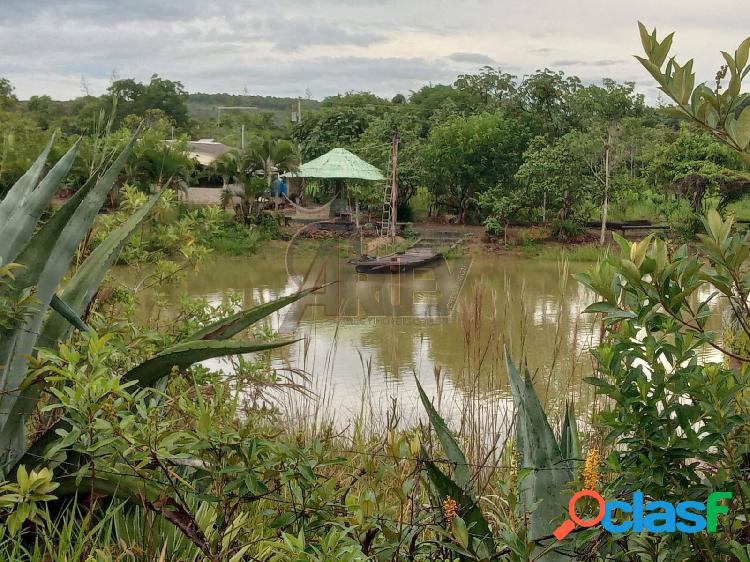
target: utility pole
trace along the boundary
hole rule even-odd
[[[393,242],[396,236],[397,210],[397,200],[398,196],[397,175],[398,143],[398,136],[396,131],[394,130],[392,134],[391,161],[391,206],[390,217],[389,234]]]
[[[244,122],[241,126],[241,150],[244,151],[245,147],[245,126]]]

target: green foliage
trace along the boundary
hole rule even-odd
[[[0,205],[0,215],[11,217],[3,227],[10,232],[8,245],[4,249],[6,259],[19,261],[23,266],[19,277],[13,280],[11,267],[4,268],[4,274],[15,282],[2,284],[4,291],[13,290],[12,294],[4,297],[16,303],[10,310],[24,310],[32,289],[38,306],[26,315],[16,312],[4,322],[0,355],[6,393],[2,399],[4,409],[0,434],[6,454],[5,467],[10,467],[22,456],[24,449],[24,414],[31,415],[45,385],[38,379],[27,380],[28,363],[38,341],[45,345],[56,345],[67,333],[67,326],[53,315],[48,320],[45,314],[73,258],[75,251],[92,223],[108,192],[123,166],[134,143],[132,138],[130,143],[98,181],[81,190],[32,235],[32,231],[42,214],[37,209],[45,205],[64,176],[75,153],[77,146],[37,184],[49,147],[40,157],[37,162],[15,185]],[[91,302],[106,272],[138,225],[155,205],[160,195],[156,195],[111,232],[81,264],[63,292],[70,310],[66,310],[66,316],[83,314]],[[134,380],[144,384],[154,384],[176,366],[183,369],[203,359],[262,350],[286,344],[282,341],[248,343],[212,341],[193,341],[175,345],[133,369],[124,377],[126,381]],[[93,334],[90,339],[98,350],[107,342],[107,335],[100,341]],[[47,389],[62,401],[63,394],[57,389]],[[76,364],[75,355],[71,351],[68,356],[69,363]],[[232,330],[223,332],[223,339],[237,333]],[[117,390],[105,385],[106,393]],[[256,312],[252,321],[260,320]],[[245,318],[244,327],[252,323]]]
[[[680,198],[685,198],[690,204],[694,213],[699,214],[706,211],[706,202],[712,198],[718,198],[718,207],[722,208],[746,195],[750,186],[750,174],[746,171],[741,157],[736,151],[705,133],[692,131],[683,125],[675,141],[656,150],[644,171],[645,181],[658,185],[674,193]]]
[[[556,239],[563,242],[567,242],[574,241],[583,234],[585,230],[581,224],[573,220],[567,218],[563,219],[559,218],[555,218],[550,225],[550,234]]]
[[[457,213],[460,222],[464,222],[475,204],[477,195],[493,186],[510,183],[519,163],[526,144],[526,131],[519,123],[499,113],[486,113],[468,117],[456,116],[449,118],[432,129],[423,150],[424,166],[427,181],[439,203],[451,208]]]
[[[525,207],[536,218],[547,218],[539,215],[546,214],[550,219],[556,217],[562,221],[579,222],[590,213],[593,188],[592,180],[588,173],[588,168],[585,160],[581,159],[577,150],[577,138],[573,132],[551,144],[540,136],[533,139],[523,157],[523,161],[515,176],[521,187],[521,192],[525,197]]]
[[[188,122],[187,101],[188,95],[180,81],[165,80],[154,73],[147,84],[140,83],[133,79],[122,79],[114,81],[108,89],[112,102],[111,108],[115,111],[117,125],[130,115],[142,116],[150,109],[160,109],[176,126],[181,128],[187,126]]]
[[[672,534],[660,541],[669,551],[678,552],[691,546],[703,557],[726,555],[729,541],[742,534],[750,492],[741,460],[748,455],[750,416],[746,398],[750,357],[721,343],[708,325],[712,304],[719,295],[728,302],[731,320],[726,326],[746,336],[747,301],[750,289],[744,263],[748,256],[747,235],[732,234],[732,219],[722,220],[716,211],[710,211],[704,221],[705,234],[701,234],[696,253],[684,246],[673,251],[663,240],[648,238],[634,244],[618,238],[621,254],[611,255],[590,272],[575,276],[602,299],[586,310],[603,314],[606,336],[593,353],[597,361],[597,376],[587,380],[612,402],[596,419],[612,447],[606,466],[615,473],[607,488],[607,497],[616,497],[641,489],[646,496],[671,501],[706,498],[713,491],[733,491],[734,501],[720,531],[699,542],[688,542],[686,535]],[[720,361],[700,360],[703,347],[713,347],[720,355]]]
[[[676,106],[665,110],[671,115],[689,119],[708,130],[720,140],[739,152],[745,162],[750,164],[750,112],[747,102],[748,93],[742,93],[742,83],[749,71],[750,37],[741,42],[733,56],[727,52],[721,52],[726,62],[716,74],[714,90],[703,83],[697,85],[692,59],[681,65],[673,56],[667,60],[672,45],[673,33],[658,41],[655,28],[650,34],[644,25],[639,22],[639,30],[646,57],[636,57],[659,84],[659,88],[675,102]],[[726,85],[721,84],[729,75]]]
[[[504,226],[496,216],[491,216],[484,220],[483,224],[485,231],[488,235],[496,237],[501,235],[503,231]]]
[[[6,111],[12,109],[18,101],[14,93],[14,87],[8,79],[0,77],[0,110]]]
[[[5,510],[7,528],[11,535],[16,534],[24,523],[28,522],[40,525],[49,521],[49,517],[44,508],[44,503],[57,498],[51,493],[60,485],[52,481],[53,475],[49,469],[45,468],[28,472],[24,466],[18,466],[15,482],[0,484],[0,509]]]

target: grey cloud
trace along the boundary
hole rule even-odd
[[[685,58],[734,48],[747,32],[743,18],[726,19],[722,10],[697,15],[686,9],[676,13],[669,4],[643,0],[615,3],[601,11],[601,0],[541,0],[524,4],[513,0],[468,0],[458,3],[441,0],[201,0],[0,0],[0,73],[17,82],[19,97],[45,93],[58,97],[78,96],[81,74],[101,89],[115,68],[122,75],[144,80],[154,73],[183,82],[190,90],[241,92],[244,86],[263,94],[297,94],[309,86],[317,97],[352,89],[371,90],[382,95],[417,89],[425,83],[452,82],[459,72],[472,72],[486,63],[520,75],[539,67],[564,68],[585,80],[600,81],[603,73],[619,80],[636,78],[639,90],[655,100],[651,79],[629,56],[640,49],[635,21],[647,12],[650,22],[670,22],[669,27],[659,26],[660,36],[676,28],[675,52]],[[699,79],[709,79],[715,73],[715,58],[695,59]],[[336,53],[331,57],[318,57],[318,53]]]
[[[494,59],[484,54],[479,53],[461,52],[456,52],[449,55],[446,57],[453,61],[461,63],[468,63],[480,65],[490,65],[495,64]]]
[[[623,59],[606,59],[590,61],[580,60],[573,60],[563,59],[561,60],[554,61],[550,64],[554,67],[565,66],[610,66],[631,62]]]
[[[295,19],[283,21],[273,26],[272,35],[275,40],[274,45],[276,49],[282,52],[295,52],[310,46],[321,45],[343,45],[366,46],[385,40],[385,36],[381,33],[364,30],[352,31],[342,26],[317,21]]]

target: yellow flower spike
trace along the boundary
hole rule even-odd
[[[447,528],[450,528],[452,524],[453,518],[457,515],[458,505],[456,501],[450,496],[447,496],[442,504],[443,512]]]
[[[596,448],[592,448],[588,453],[584,464],[583,471],[584,489],[591,490],[596,490],[599,484],[600,480],[598,468],[602,461],[601,452]]]

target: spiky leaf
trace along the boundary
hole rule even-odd
[[[172,368],[184,369],[196,363],[212,358],[251,353],[282,347],[298,341],[294,339],[260,342],[222,341],[205,340],[189,341],[183,342],[169,348],[153,358],[139,365],[127,373],[123,379],[128,380],[135,380],[142,386],[152,386],[160,379],[169,374]]]
[[[52,146],[54,139],[54,134],[48,144],[29,169],[24,174],[10,189],[0,203],[0,225],[7,224],[13,214],[21,205],[37,184],[39,178]]]
[[[573,479],[573,473],[564,461],[559,445],[535,391],[528,372],[523,379],[512,361],[506,348],[505,359],[516,411],[515,422],[518,436],[517,443],[521,455],[521,467],[532,469],[528,476],[521,483],[522,496],[527,509],[532,510],[530,517],[529,533],[532,538],[538,538],[550,535],[562,519],[567,501],[564,490]],[[540,560],[549,561],[564,559],[553,553],[544,555]]]
[[[258,321],[279,310],[303,298],[322,287],[313,287],[257,306],[250,309],[241,311],[228,317],[219,320],[201,329],[188,337],[187,340],[221,340],[230,338]]]
[[[0,250],[0,262],[7,263],[14,261],[20,252],[30,239],[45,209],[47,209],[52,198],[74,162],[80,142],[80,138],[69,150],[52,168],[45,177],[34,190],[30,192],[23,202],[12,214],[9,220],[4,224],[0,222],[0,239],[2,243]]]
[[[116,229],[87,257],[67,284],[62,294],[62,298],[76,315],[82,315],[92,300],[108,270],[115,261],[131,235],[148,214],[161,196],[160,192],[150,197],[146,204],[135,212],[121,225]],[[41,344],[45,345],[65,339],[69,328],[68,324],[60,317],[52,316],[47,321],[41,334]]]
[[[63,300],[55,294],[51,301],[50,306],[59,316],[53,318],[58,319],[62,322],[70,325],[81,331],[89,331],[90,329],[74,310]]]
[[[461,488],[468,491],[470,484],[471,476],[465,456],[447,425],[443,419],[434,407],[424,391],[419,381],[415,379],[422,404],[427,412],[432,426],[440,442],[447,457],[450,462],[456,484]]]

